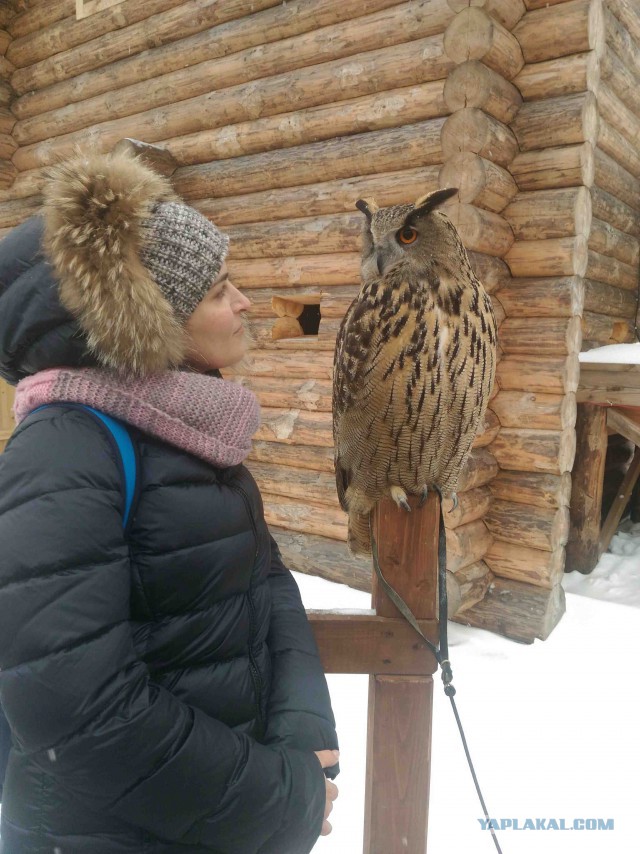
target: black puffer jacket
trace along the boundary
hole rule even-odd
[[[173,854],[179,852],[301,854],[310,850],[320,832],[325,795],[323,773],[313,751],[338,747],[326,684],[297,588],[267,530],[257,486],[244,466],[222,470],[131,428],[139,454],[140,493],[126,538],[122,526],[123,485],[117,457],[104,428],[87,413],[61,404],[43,410],[23,420],[0,459],[0,697],[15,735],[1,809],[4,854],[126,854]],[[34,218],[0,244],[0,373],[11,382],[54,365],[92,364],[73,321],[58,304],[50,268],[38,253],[41,223]]]

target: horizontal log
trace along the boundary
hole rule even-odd
[[[294,469],[266,463],[251,462],[249,468],[262,491],[276,496],[282,496],[298,500],[303,502],[307,499],[318,504],[325,504],[334,508],[338,506],[335,476],[328,472],[317,472],[307,469],[298,468]]]
[[[140,22],[145,21],[147,28],[161,23],[159,18],[149,23],[149,18],[174,10],[172,18],[174,22],[180,20],[175,13],[175,7],[181,5],[179,0],[147,0],[146,4],[120,3],[118,8],[107,9],[86,19],[74,20],[71,27],[67,18],[62,19],[43,28],[39,28],[24,36],[14,39],[8,52],[11,62],[18,68],[35,65],[56,55],[76,48],[78,53],[83,54],[82,49],[87,43],[100,39],[103,45],[106,37],[114,37],[118,30],[125,28],[132,28],[131,37],[134,42],[137,35],[140,40]],[[192,17],[204,3],[190,3],[190,10]],[[99,55],[97,45],[94,54],[94,63]],[[144,49],[143,43],[138,41],[138,50]],[[183,13],[182,20],[186,20]]]
[[[442,151],[440,141],[444,120],[438,118],[405,127],[360,134],[326,141],[209,164],[178,169],[174,177],[174,185],[178,193],[188,200],[213,196],[228,196],[261,191],[271,188],[281,188],[395,170],[399,163],[411,163],[412,167],[431,166],[442,163]]]
[[[468,7],[462,9],[453,19],[446,29],[444,36],[445,51],[456,65],[468,60],[479,60],[502,76],[509,80],[516,76],[524,64],[522,53],[518,40],[504,27],[484,10],[477,7]]]
[[[493,294],[498,291],[503,287],[511,280],[510,270],[504,261],[496,257],[481,253],[470,251],[467,253],[472,268],[474,272],[483,285],[488,294]]]
[[[635,291],[638,286],[638,266],[626,264],[616,258],[607,256],[589,249],[588,260],[585,272],[586,277],[622,288]]]
[[[485,449],[473,449],[467,458],[463,467],[458,483],[458,491],[462,493],[483,486],[491,482],[498,472],[498,466],[497,462],[491,453]]]
[[[132,78],[122,81],[117,99],[97,95],[79,103],[74,102],[20,121],[16,128],[16,138],[20,145],[27,145],[50,137],[52,127],[58,136],[105,122],[169,105],[211,92],[213,80],[216,91],[323,63],[441,33],[452,15],[441,2],[441,24],[436,16],[424,15],[424,2],[412,2],[396,8],[382,10],[373,14],[273,42],[270,34],[268,43],[202,62],[189,61],[185,67],[148,79]],[[402,15],[403,27],[393,26],[399,15]]]
[[[496,539],[485,556],[485,561],[493,573],[498,577],[523,582],[544,588],[550,589],[561,581],[564,570],[565,550],[562,546],[552,552],[507,542]]]
[[[263,117],[291,111],[293,92],[296,108],[301,109],[356,97],[391,88],[444,79],[451,64],[443,52],[442,36],[436,36],[395,46],[276,75],[261,80],[259,86],[252,82],[182,100],[169,109],[158,108],[102,123],[83,130],[59,136],[52,140],[22,147],[16,155],[15,164],[20,170],[53,163],[57,157],[72,153],[76,145],[83,145],[97,138],[103,148],[111,148],[122,137],[136,137],[150,143]]]
[[[18,173],[12,163],[8,162],[0,163],[0,190],[3,188],[11,188]]]
[[[317,216],[334,213],[353,211],[355,202],[358,198],[374,198],[381,207],[396,204],[406,204],[414,201],[419,187],[419,195],[438,189],[439,166],[427,166],[421,168],[341,179],[296,187],[271,190],[236,196],[195,200],[193,206],[222,227],[249,222],[262,222],[306,216]]]
[[[452,529],[446,529],[447,570],[454,573],[483,559],[491,544],[493,538],[482,520],[477,520]]]
[[[326,412],[332,412],[332,382],[328,380],[289,378],[280,377],[246,377],[243,381],[243,386],[254,392],[262,406],[286,409],[296,409]]]
[[[575,431],[572,427],[557,431],[523,428],[502,428],[490,448],[502,469],[533,472],[544,472],[558,475],[571,470],[575,452]]]
[[[533,101],[545,98],[552,98],[594,90],[599,80],[599,70],[598,55],[594,50],[525,65],[513,82],[525,101]]]
[[[331,0],[317,0],[312,5],[305,0],[293,0],[285,6],[265,3],[253,7],[252,14],[246,17],[246,5],[241,1],[233,3],[225,3],[225,10],[209,9],[202,30],[188,37],[182,30],[180,40],[144,51],[110,63],[108,76],[100,68],[81,73],[39,91],[30,91],[15,101],[16,115],[22,120],[51,110],[87,100],[103,93],[117,91],[129,85],[131,81],[143,82],[183,68],[293,37],[302,33],[323,28],[351,18],[354,14],[351,3],[337,5]],[[398,0],[363,0],[358,6],[363,15],[394,5]],[[218,16],[219,24],[209,17],[212,13]],[[431,6],[436,18],[434,2]]]
[[[551,239],[574,235],[589,236],[592,216],[591,196],[587,187],[578,187],[521,193],[514,198],[503,212],[503,216],[507,219],[517,240],[526,241]]]
[[[601,51],[604,40],[604,22],[601,4],[592,0],[574,0],[555,6],[528,11],[514,28],[514,36],[519,40],[526,63],[538,63],[546,60],[596,49]]]
[[[450,113],[468,107],[480,109],[507,125],[514,119],[523,101],[519,89],[501,75],[478,60],[468,60],[453,68],[448,75],[444,89],[444,99]]]
[[[328,351],[333,353],[338,330],[341,323],[341,319],[321,318],[320,327],[316,333],[309,332],[305,334],[298,321],[291,318],[269,319],[256,319],[251,321],[251,333],[256,347],[265,350],[312,350],[316,353],[322,351]]]
[[[482,421],[478,424],[477,433],[471,448],[480,449],[489,446],[493,440],[498,434],[500,430],[500,423],[496,414],[489,408],[487,408]]]
[[[2,160],[9,161],[16,150],[16,145],[15,141],[11,135],[6,133],[0,133],[0,159]]]
[[[524,103],[511,126],[516,137],[521,151],[525,151],[570,145],[583,142],[595,142],[598,137],[598,115],[596,98],[591,91],[582,93]]]
[[[621,231],[636,237],[640,236],[640,222],[638,212],[600,187],[593,186],[591,192],[593,217],[608,223]]]
[[[10,83],[8,81],[0,80],[0,107],[8,108],[12,102],[14,97],[14,93]]]
[[[631,36],[635,39],[636,43],[640,43],[640,11],[635,3],[630,0],[609,0],[608,6],[611,11],[625,27]]]
[[[460,152],[449,159],[441,168],[439,178],[440,187],[444,188],[454,186],[458,188],[458,200],[464,204],[474,203],[478,207],[499,213],[517,193],[517,186],[511,174],[505,169],[471,152]]]
[[[465,492],[457,491],[458,502],[457,507],[453,510],[453,499],[447,499],[443,500],[443,515],[445,526],[452,529],[476,520],[484,518],[491,504],[491,493],[488,486],[482,486]]]
[[[5,107],[0,107],[0,133],[7,134],[11,134],[13,126],[15,125],[15,118],[9,109]]]
[[[244,377],[279,377],[306,380],[314,379],[325,380],[331,380],[333,369],[333,356],[325,353],[301,352],[294,354],[288,354],[267,352],[253,349],[249,351],[242,365],[234,369],[225,369],[225,376],[241,381]]]
[[[532,191],[564,187],[586,186],[591,188],[594,178],[594,148],[589,142],[577,145],[566,146],[523,152],[516,156],[510,166],[510,170],[521,191]]]
[[[630,34],[622,22],[614,15],[610,9],[605,7],[604,12],[605,37],[606,43],[617,55],[628,68],[635,68],[637,64],[637,43]]]
[[[640,210],[640,180],[614,160],[601,149],[597,148],[594,154],[594,184],[620,200],[635,210]]]
[[[625,139],[633,149],[635,147],[640,129],[640,117],[620,99],[613,89],[602,81],[598,89],[598,106],[601,119]]]
[[[360,249],[362,226],[362,215],[358,212],[315,217],[307,217],[271,223],[253,223],[228,227],[227,232],[230,238],[230,259],[257,259],[271,257],[287,257],[293,255],[354,252]]]
[[[372,565],[370,556],[353,555],[349,552],[345,542],[305,533],[296,532],[275,526],[270,526],[270,530],[280,549],[285,566],[293,570],[321,577],[334,582],[345,584],[357,589],[370,592],[371,588]]]
[[[636,296],[633,291],[606,284],[602,282],[584,279],[584,310],[589,312],[617,317],[633,317],[636,306]]]
[[[10,228],[20,224],[26,219],[39,211],[41,205],[41,201],[38,197],[34,197],[27,199],[22,199],[15,201],[7,201],[0,203],[0,227],[5,228]]]
[[[522,0],[448,0],[449,6],[456,12],[462,11],[469,6],[481,8],[498,21],[508,30],[512,30],[515,25],[520,19],[525,12],[525,7]]]
[[[254,441],[249,457],[249,461],[263,462],[285,467],[308,469],[315,471],[334,472],[334,460],[332,448],[317,446],[287,445],[277,442],[266,442]]]
[[[264,517],[267,524],[291,530],[339,540],[346,541],[347,533],[347,516],[338,506],[334,508],[309,502],[309,499],[297,500],[269,494],[263,492],[262,496],[264,505]]]
[[[239,260],[228,262],[229,274],[236,286],[242,289],[251,290],[255,288],[274,287],[289,288],[296,285],[305,286],[360,285],[360,253],[343,253],[335,255],[327,255]]]
[[[598,346],[603,346],[622,343],[632,343],[637,340],[634,331],[632,318],[615,317],[584,311],[582,318],[583,350]]]
[[[11,45],[12,39],[10,33],[3,29],[0,29],[0,55],[4,56]]]
[[[535,392],[502,390],[492,399],[491,407],[497,415],[503,427],[518,427],[524,423],[533,429],[560,430],[574,427],[576,419],[576,403],[575,394],[552,394]]]
[[[261,411],[261,423],[255,435],[257,441],[281,442],[287,444],[297,444],[314,446],[333,447],[332,424],[332,418],[329,413],[321,412],[312,412],[301,410],[277,409],[268,409],[263,407]]]
[[[455,573],[447,573],[448,600],[452,602],[451,587],[455,590],[454,596],[458,605],[454,608],[449,608],[450,617],[463,614],[465,610],[482,601],[494,579],[493,575],[484,561],[479,561],[461,569]]]
[[[37,30],[47,28],[63,19],[75,16],[75,8],[73,3],[68,0],[48,0],[48,2],[30,6],[25,4],[18,8],[18,12],[10,9],[10,20],[7,24],[7,28],[13,38],[17,39]]]
[[[317,645],[324,673],[341,673],[396,674],[421,676],[433,673],[437,670],[438,664],[434,655],[427,645],[417,637],[414,629],[401,617],[393,618],[364,613],[310,610],[307,614]],[[437,643],[438,625],[436,620],[419,620],[420,629],[433,643]]]
[[[321,140],[413,124],[418,121],[445,116],[448,112],[443,100],[443,81],[434,82],[387,91],[322,105],[181,136],[166,142],[166,147],[183,166],[242,156],[277,149],[283,149]]]
[[[500,257],[507,253],[513,242],[513,234],[507,221],[498,214],[470,205],[456,203],[446,207],[445,212],[459,232],[465,247],[477,252]]]
[[[486,594],[480,602],[456,616],[455,621],[465,625],[499,633],[506,637],[521,643],[531,643],[537,638],[545,640],[559,621],[565,610],[565,595],[560,581],[548,590],[531,584],[503,578],[494,577]],[[530,4],[539,0],[525,0]]]
[[[587,270],[588,252],[585,237],[577,236],[570,238],[563,238],[544,240],[522,241],[515,241],[505,258],[513,276],[519,277],[546,276],[552,277],[563,276],[583,276]]]
[[[441,134],[442,154],[445,161],[460,152],[466,151],[475,153],[503,167],[509,166],[517,151],[517,141],[511,129],[481,110],[474,108],[464,108],[456,112],[445,121]]]
[[[600,76],[622,101],[637,115],[640,111],[640,74],[637,68],[626,66],[613,50],[607,47],[600,61]]]
[[[515,502],[495,499],[485,518],[485,523],[496,539],[507,542],[552,552],[566,545],[569,531],[569,508],[565,507],[552,509],[533,506]]]
[[[519,502],[525,505],[547,508],[569,507],[571,492],[571,475],[568,471],[560,475],[532,473],[501,470],[490,484],[491,491],[495,499]]]
[[[579,276],[560,278],[514,278],[500,292],[500,300],[508,316],[533,318],[537,317],[566,318],[581,314],[584,306],[584,292],[583,281]]]
[[[547,317],[537,320],[530,317],[507,317],[501,325],[499,338],[501,349],[505,355],[516,354],[524,354],[535,352],[541,355],[550,355],[580,353],[582,338],[580,317]]]
[[[498,383],[501,389],[525,390],[548,393],[576,392],[580,375],[580,364],[576,353],[565,357],[553,357],[534,355],[511,355],[500,360],[496,369]]]
[[[636,178],[640,178],[640,156],[635,145],[602,118],[599,122],[597,138],[597,143],[602,149],[608,155]],[[632,130],[637,133],[640,127],[636,121]]]
[[[639,244],[638,239],[619,230],[610,224],[596,218],[593,220],[588,242],[589,248],[603,255],[610,256],[632,267],[637,267],[639,258]],[[640,213],[638,219],[640,220]]]
[[[0,78],[9,80],[11,76],[15,69],[11,62],[4,56],[0,56]]]
[[[26,62],[13,76],[13,85],[18,94],[48,87],[52,84],[108,65],[132,54],[144,51],[149,47],[149,9],[156,7],[147,1],[142,8],[139,4],[129,4],[130,7],[138,7],[137,14],[143,16],[137,24],[104,34],[76,47],[35,63]],[[231,0],[222,4],[212,4],[204,0],[192,0],[187,4],[180,2],[176,8],[159,16],[153,23],[153,42],[156,46],[170,43],[214,26],[246,15],[246,3],[242,0]],[[278,0],[255,0],[252,10],[256,12],[275,5]],[[74,28],[80,23],[90,25],[93,21],[93,16],[85,22],[74,22]],[[117,16],[121,9],[115,7],[110,13]],[[18,67],[21,62],[14,62]]]

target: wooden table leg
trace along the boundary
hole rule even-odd
[[[433,680],[431,676],[410,676],[399,674],[374,674],[370,676],[364,848],[366,854],[425,854],[426,850],[430,774]],[[403,598],[418,619],[435,619],[437,615],[438,532],[440,508],[439,498],[434,492],[421,509],[413,499],[411,514],[399,509],[390,501],[381,502],[374,515],[374,534],[378,545],[380,565],[387,580]],[[373,575],[373,605],[380,616],[397,617],[398,613]],[[424,642],[416,635],[413,642],[420,646]]]

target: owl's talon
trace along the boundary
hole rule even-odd
[[[459,502],[458,501],[458,497],[456,492],[455,492],[451,494],[451,498],[453,503],[451,508],[449,511],[450,513],[456,510],[458,506]]]
[[[390,491],[391,497],[397,505],[399,507],[403,509],[407,512],[411,512],[411,508],[408,502],[407,497],[405,491],[401,487],[397,486],[391,486]]]
[[[424,505],[427,500],[429,489],[427,485],[424,485],[422,489],[420,499],[419,506],[420,508],[424,506]]]

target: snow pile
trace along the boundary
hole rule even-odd
[[[640,525],[626,525],[611,543],[615,553],[605,555],[592,576],[566,576],[567,612],[547,641],[524,646],[487,632],[449,623],[450,646],[458,708],[490,815],[497,819],[543,819],[547,828],[564,818],[567,831],[551,829],[497,832],[504,854],[621,854],[638,851],[640,832],[637,807],[637,782],[640,763],[640,741],[637,736],[640,703],[637,656],[640,634]],[[436,676],[434,696],[428,854],[490,854],[495,851],[489,832],[481,830],[482,815],[451,709]],[[313,854],[356,854],[362,850],[368,676],[328,676],[341,744],[340,795],[332,815],[333,833],[317,842]],[[306,608],[370,608],[370,596],[315,578],[296,574]],[[614,819],[612,830],[569,830],[574,819]]]
[[[588,362],[603,363],[607,362],[621,364],[640,364],[640,341],[635,343],[610,345],[593,349],[579,354],[579,358],[580,362]]]

